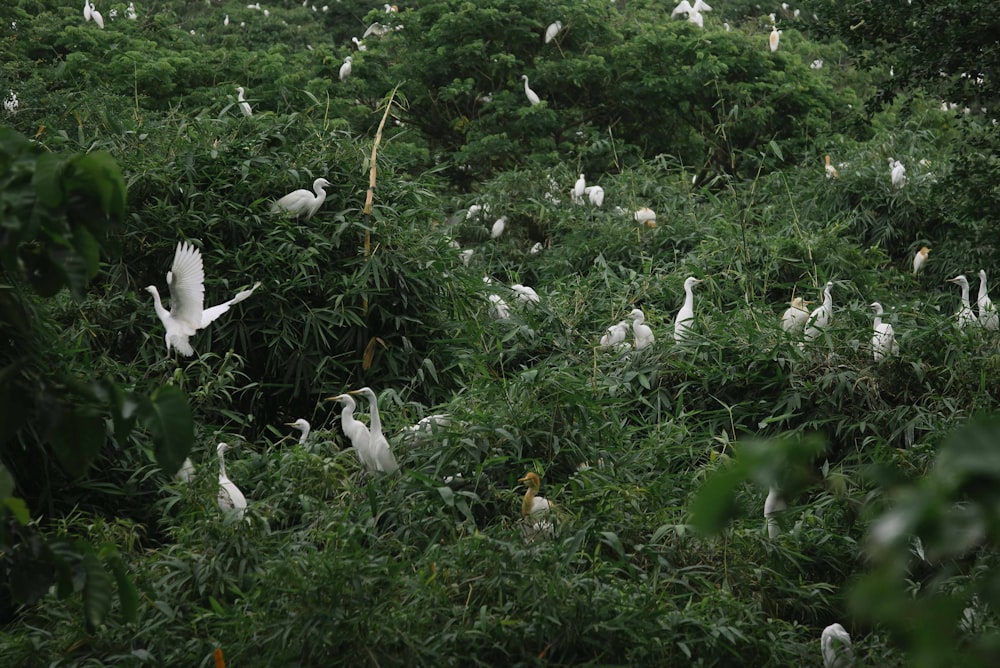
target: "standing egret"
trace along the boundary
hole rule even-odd
[[[970,290],[969,283],[964,275],[959,275],[946,281],[959,285],[961,292],[961,296],[962,306],[956,314],[958,327],[962,329],[977,322],[976,316],[970,306],[969,294]]]
[[[891,184],[898,189],[906,185],[906,169],[900,161],[889,158]]]
[[[687,278],[684,283],[685,296],[685,300],[683,305],[676,317],[674,327],[674,334],[675,342],[680,342],[684,340],[688,337],[694,317],[694,307],[693,286],[703,281],[692,276]]]
[[[912,265],[913,269],[913,274],[916,275],[921,271],[928,258],[928,255],[931,249],[925,246],[920,248],[914,256]]]
[[[776,28],[776,26],[772,26],[772,30],[769,36],[769,47],[771,52],[776,52],[779,46],[781,31]]]
[[[356,47],[358,51],[366,51],[367,47],[356,37],[352,37],[352,41]]]
[[[291,422],[285,423],[286,426],[289,426],[301,432],[298,442],[300,444],[304,444],[309,436],[311,429],[311,424],[306,420],[301,418]]]
[[[978,273],[980,281],[977,303],[979,314],[979,324],[986,329],[997,330],[1000,323],[1000,319],[996,311],[988,294],[988,290],[986,272],[981,269]]]
[[[243,493],[227,476],[225,462],[225,452],[229,450],[231,446],[221,441],[217,447],[220,468],[218,477],[219,487],[217,498],[219,508],[224,512],[235,510],[239,519],[243,519],[247,505],[247,501]]]
[[[827,282],[824,289],[823,296],[823,303],[811,312],[804,329],[804,337],[806,341],[812,341],[820,335],[822,329],[828,326],[832,318],[833,303],[831,291],[833,286],[833,282]]]
[[[830,155],[826,154],[825,157],[825,172],[827,178],[835,178],[839,177],[839,173],[837,169],[831,163]]]
[[[574,186],[571,192],[571,198],[574,204],[583,204],[583,197],[586,192],[586,182],[584,174],[580,174],[574,185]]]
[[[376,470],[391,474],[398,471],[399,467],[391,451],[387,440],[383,433],[380,418],[376,394],[368,386],[357,390],[350,391],[349,394],[365,396],[370,403],[370,449],[376,465]]]
[[[230,21],[229,16],[227,13],[224,18],[224,26],[228,26]]]
[[[854,665],[854,658],[851,640],[850,636],[840,623],[835,623],[828,626],[823,630],[821,638],[821,649],[825,668],[848,668]]]
[[[246,102],[244,96],[245,92],[243,87],[240,86],[236,88],[238,95],[238,99],[239,107],[244,116],[248,117],[252,117],[252,110],[248,102]]]
[[[533,288],[519,284],[511,284],[511,290],[515,292],[516,299],[525,303],[531,303],[538,304],[540,300],[538,294]]]
[[[656,228],[656,215],[654,211],[647,207],[643,207],[634,212],[634,218],[636,222],[651,228]]]
[[[633,320],[632,326],[634,337],[634,349],[644,349],[654,343],[655,339],[654,335],[650,327],[645,324],[645,317],[643,311],[639,309],[633,309],[630,313],[628,317]]]
[[[764,504],[764,514],[766,526],[769,538],[774,538],[780,534],[780,528],[775,515],[785,510],[787,506],[781,495],[780,491],[777,487],[771,486]]]
[[[781,326],[784,331],[791,334],[797,334],[801,332],[809,315],[809,311],[805,308],[813,302],[806,301],[800,297],[794,297],[790,303],[790,307],[783,313],[781,321]]]
[[[347,56],[344,62],[341,66],[339,70],[339,80],[344,81],[351,75],[352,69],[352,56]]]
[[[628,331],[629,323],[624,320],[616,324],[609,327],[601,338],[599,345],[604,348],[617,347],[624,343]]]
[[[85,0],[84,8],[83,11],[83,15],[85,19],[85,22],[92,20],[92,7],[89,0]]]
[[[595,206],[599,208],[602,206],[604,199],[604,189],[600,186],[590,186],[585,189],[585,191],[588,196],[590,202]]]
[[[873,355],[876,363],[881,361],[885,356],[898,354],[898,345],[895,340],[894,335],[894,330],[891,324],[882,322],[883,308],[879,302],[874,302],[870,305],[875,312],[872,341]]]
[[[557,36],[559,32],[563,27],[562,21],[555,21],[548,26],[545,33],[544,39],[544,43],[550,43]]]
[[[498,239],[504,232],[507,220],[507,216],[502,216],[494,222],[491,228],[491,239]]]
[[[152,284],[145,289],[153,295],[155,312],[166,329],[165,339],[168,355],[173,348],[185,356],[192,356],[194,352],[188,338],[207,326],[234,305],[248,298],[259,287],[260,282],[255,283],[252,288],[238,293],[232,300],[204,310],[204,273],[202,257],[198,249],[187,242],[179,242],[176,249],[171,270],[167,272],[167,281],[170,292],[171,308],[169,312],[163,307],[157,288]]]
[[[524,82],[524,88],[527,98],[532,106],[538,105],[540,103],[540,99],[538,95],[529,87],[529,80],[527,75],[522,75],[522,79]]]
[[[298,189],[282,197],[273,204],[271,209],[272,213],[279,213],[283,211],[293,214],[295,218],[304,213],[307,220],[314,215],[326,199],[326,193],[324,189],[333,185],[324,178],[316,178],[313,183],[313,190],[315,194],[305,189]]]
[[[93,4],[91,4],[91,12],[93,20],[97,24],[100,29],[104,30],[104,23],[102,14],[99,12]]]
[[[498,295],[494,294],[489,294],[488,299],[492,305],[490,311],[494,318],[502,320],[509,319],[510,315],[509,308],[505,301]]]
[[[531,470],[517,481],[525,484],[527,489],[522,501],[521,514],[524,525],[523,531],[525,539],[531,539],[541,534],[551,534],[553,527],[552,522],[544,518],[550,511],[554,511],[555,505],[547,499],[538,495],[540,488],[540,480],[538,475]]]
[[[357,405],[354,398],[348,394],[341,394],[324,399],[328,402],[335,401],[342,403],[341,418],[342,430],[351,443],[354,450],[362,464],[369,471],[377,471],[377,465],[371,451],[370,442],[370,432],[367,426],[352,416]]]

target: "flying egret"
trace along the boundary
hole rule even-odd
[[[692,10],[696,12],[708,12],[713,11],[713,8],[702,0],[696,0],[692,6]]]
[[[327,402],[335,401],[342,404],[341,415],[341,422],[342,430],[349,440],[362,465],[369,471],[377,471],[377,464],[372,453],[370,445],[371,438],[369,428],[353,416],[356,405],[354,398],[348,394],[341,394],[323,399]]]
[[[981,269],[978,273],[980,281],[977,303],[979,314],[979,324],[986,329],[997,330],[1000,323],[1000,319],[996,310],[993,306],[992,302],[988,294],[987,277],[985,271]]]
[[[675,19],[682,15],[689,15],[693,10],[692,5],[686,0],[682,0],[672,9],[671,18]]]
[[[825,157],[825,172],[827,178],[835,178],[839,177],[839,173],[835,167],[831,163],[830,155],[826,154]]]
[[[975,315],[970,306],[969,296],[970,290],[969,283],[964,275],[959,275],[946,281],[959,285],[961,292],[961,296],[962,306],[956,314],[957,324],[961,330],[968,326],[976,324],[977,320]]]
[[[703,16],[698,10],[692,7],[692,11],[688,15],[687,21],[696,25],[700,28],[703,28],[704,21]]]
[[[545,33],[544,39],[544,43],[550,43],[557,36],[559,32],[563,27],[562,21],[555,21],[548,26]]]
[[[511,284],[511,290],[515,292],[516,299],[525,303],[539,303],[539,297],[536,291],[530,287],[519,284]]]
[[[807,320],[804,330],[804,337],[806,341],[812,341],[820,335],[822,329],[828,326],[832,318],[833,304],[831,291],[833,286],[833,282],[827,282],[824,288],[823,295],[823,301],[821,305],[812,311]]]
[[[600,346],[604,348],[608,348],[620,346],[625,340],[628,330],[630,324],[624,320],[607,328],[604,335],[600,338]]]
[[[339,80],[344,81],[351,75],[352,69],[352,56],[347,56],[344,61],[339,70]]]
[[[583,197],[586,192],[586,182],[584,174],[580,174],[574,185],[574,186],[571,192],[571,198],[575,204],[583,204]]]
[[[775,516],[776,514],[786,510],[786,504],[781,495],[780,491],[777,487],[771,486],[764,503],[764,512],[765,522],[769,538],[774,538],[780,534],[780,527]]]
[[[899,348],[894,336],[894,330],[891,324],[882,322],[883,308],[879,302],[874,302],[870,305],[875,312],[872,341],[873,355],[876,363],[881,361],[885,356],[898,354]]]
[[[600,186],[590,186],[585,189],[585,191],[588,196],[590,202],[595,206],[599,208],[602,206],[604,199],[604,189]]]
[[[507,216],[502,216],[494,222],[491,228],[491,239],[498,239],[504,232],[507,220]]]
[[[642,207],[634,213],[634,218],[636,222],[651,228],[656,228],[656,215],[654,211],[647,207]]]
[[[776,28],[776,26],[772,26],[772,30],[769,36],[769,47],[771,52],[776,52],[779,46],[781,31]]]
[[[907,180],[906,175],[906,169],[900,161],[889,158],[891,184],[898,189],[905,186]]]
[[[801,333],[809,315],[809,311],[805,307],[813,302],[806,301],[800,297],[794,297],[790,303],[790,307],[782,314],[781,325],[783,331],[793,334]]]
[[[252,117],[252,110],[248,102],[246,102],[244,96],[245,92],[243,87],[240,86],[236,88],[238,95],[238,99],[239,107],[244,116],[248,117]]]
[[[300,418],[292,422],[288,422],[284,425],[289,426],[301,432],[298,442],[300,444],[304,444],[309,436],[311,429],[310,423],[304,419]]]
[[[171,270],[167,272],[167,281],[170,292],[171,308],[169,312],[163,307],[156,285],[147,286],[146,290],[153,295],[155,312],[166,329],[165,339],[168,355],[173,348],[186,357],[195,354],[189,340],[198,330],[203,329],[234,305],[246,299],[260,286],[260,282],[255,283],[250,289],[239,292],[232,300],[204,310],[204,273],[202,256],[199,250],[187,242],[179,242],[176,249]]]
[[[925,246],[920,248],[914,256],[912,265],[913,269],[913,274],[916,275],[921,271],[928,258],[928,255],[931,249]]]
[[[350,391],[348,394],[364,396],[370,403],[370,449],[376,465],[376,470],[391,474],[398,471],[399,467],[391,451],[387,440],[383,433],[380,418],[376,394],[367,386],[357,390]]]
[[[502,320],[509,319],[510,315],[509,308],[505,301],[498,295],[494,294],[489,294],[488,299],[492,305],[490,311],[494,318]]]
[[[91,12],[93,20],[97,24],[100,29],[104,30],[104,23],[102,14],[99,12],[93,4],[91,4]]]
[[[529,87],[529,81],[527,75],[522,75],[522,79],[524,82],[524,87],[525,93],[529,101],[532,106],[538,105],[540,103],[540,99],[538,95]]]
[[[227,476],[225,462],[225,452],[229,450],[231,446],[221,441],[217,447],[220,468],[218,477],[219,487],[217,498],[219,508],[224,512],[235,510],[239,519],[243,519],[247,505],[247,501],[243,493]]]
[[[686,279],[684,283],[685,299],[682,307],[676,317],[674,327],[674,336],[675,342],[680,342],[686,339],[690,332],[692,322],[694,318],[694,306],[693,287],[703,281],[692,276]]]
[[[840,623],[835,623],[828,626],[823,630],[821,638],[821,649],[825,668],[848,668],[854,665],[854,656],[850,636]]]
[[[518,479],[518,482],[526,484],[527,489],[522,501],[521,514],[523,523],[523,532],[525,539],[531,539],[540,535],[550,535],[553,530],[553,523],[543,517],[554,511],[555,505],[547,499],[538,495],[540,488],[540,480],[538,475],[532,471],[528,471],[523,477]]]
[[[295,218],[305,213],[306,221],[314,215],[326,199],[325,187],[332,187],[331,183],[324,178],[316,178],[313,183],[313,190],[315,194],[305,189],[298,189],[282,197],[273,204],[271,209],[272,213],[279,213],[283,211],[293,214]]]
[[[630,313],[628,317],[633,320],[632,326],[634,337],[634,349],[642,349],[654,343],[655,339],[654,335],[650,327],[645,324],[645,317],[643,311],[639,309],[633,309]]]

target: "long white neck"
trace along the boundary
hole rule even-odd
[[[962,303],[965,308],[970,308],[970,303],[969,299],[970,289],[967,282],[963,284],[960,284],[961,292],[961,297]]]
[[[352,400],[347,400],[344,404],[341,413],[342,424],[346,424],[354,421],[353,413],[357,404]]]
[[[876,311],[876,314],[874,318],[874,327],[876,330],[879,329],[882,323],[881,311]]]
[[[693,289],[690,285],[685,287],[685,296],[684,309],[693,312]]]
[[[220,450],[218,454],[220,467],[220,478],[228,479],[226,471],[225,461],[224,454],[224,450]]]
[[[980,281],[978,297],[978,301],[981,302],[985,299],[988,299],[988,290],[987,279],[985,274],[980,274]]]
[[[299,444],[303,444],[305,443],[310,432],[310,428],[307,427],[302,430],[302,433],[299,440]]]
[[[325,198],[326,194],[323,185],[319,183],[314,183],[314,190],[321,203]]]
[[[832,312],[832,297],[831,290],[828,286],[824,292],[824,307],[828,312]]]
[[[371,419],[370,430],[372,434],[381,433],[381,425],[379,411],[377,403],[377,399],[374,394],[370,398],[370,413]]]
[[[149,289],[153,296],[154,300],[154,309],[160,319],[165,322],[169,316],[169,312],[163,307],[160,296],[156,287],[150,285]]]

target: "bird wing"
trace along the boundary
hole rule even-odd
[[[248,290],[241,291],[231,300],[202,311],[202,315],[199,328],[204,328],[228,310],[232,306],[246,299],[262,284],[258,281]]]
[[[313,198],[313,194],[309,191],[305,189],[299,189],[288,194],[277,200],[272,208],[272,212],[277,212],[283,209],[293,213],[303,213],[308,207],[308,202]]]
[[[171,318],[186,327],[185,334],[192,335],[201,325],[204,295],[204,276],[203,263],[200,250],[186,242],[179,242],[175,254],[171,270],[168,274],[168,281],[171,298]]]

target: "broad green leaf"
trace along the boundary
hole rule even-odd
[[[57,418],[56,424],[49,436],[49,440],[58,459],[65,470],[75,477],[83,476],[98,455],[106,437],[103,420],[100,416],[84,414],[78,407],[65,406]]]
[[[138,605],[138,597],[136,587],[127,573],[125,565],[120,556],[116,552],[106,560],[115,578],[123,617],[128,622],[133,622],[137,619]]]
[[[89,626],[95,628],[99,626],[111,608],[113,591],[111,579],[98,558],[93,552],[88,551],[83,555],[82,564],[86,577],[83,593],[84,612]]]
[[[168,476],[172,476],[178,471],[189,453],[194,441],[194,424],[190,408],[186,397],[182,391],[172,386],[162,386],[143,404],[142,419],[149,429],[154,439],[156,461]]]

